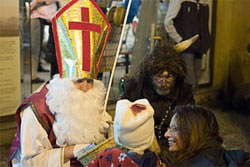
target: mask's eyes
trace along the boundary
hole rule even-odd
[[[161,74],[155,75],[155,78],[159,80],[171,80],[175,79],[175,75],[170,73],[167,75],[163,75]]]

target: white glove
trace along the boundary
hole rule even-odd
[[[109,131],[110,125],[109,123],[105,122],[103,122],[102,125],[103,129],[101,129],[101,132],[106,133]]]
[[[102,124],[103,129],[100,129],[100,132],[103,133],[106,138],[113,137],[113,121],[111,120],[109,121],[107,121]]]
[[[90,144],[77,144],[74,146],[73,153],[75,158],[76,158],[79,152],[83,149],[89,145]]]

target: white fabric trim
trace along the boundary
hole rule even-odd
[[[62,148],[59,148],[53,149],[49,140],[46,132],[38,121],[36,117],[33,112],[31,107],[27,107],[23,112],[22,116],[20,140],[21,140],[21,150],[18,155],[17,153],[13,161],[13,167],[60,167],[62,163],[62,167],[70,167],[70,161],[66,162],[68,163],[63,163],[64,160],[62,156]],[[21,159],[17,158],[20,157]]]

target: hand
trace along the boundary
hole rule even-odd
[[[74,157],[76,158],[77,157],[79,152],[83,149],[87,147],[89,144],[77,144],[74,146],[73,153]]]
[[[101,131],[100,132],[104,134],[105,138],[113,137],[113,121],[111,120],[109,120],[105,122],[102,127],[104,128],[99,130]]]
[[[65,163],[69,160],[73,158],[74,158],[73,152],[74,146],[75,145],[71,145],[64,147],[64,163]]]

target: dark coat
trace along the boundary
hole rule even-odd
[[[189,154],[183,155],[182,154],[183,158],[181,158],[182,162],[175,160],[178,162],[173,162],[167,166],[171,167],[241,167],[249,167],[250,165],[250,155],[249,153],[242,150],[225,150],[221,145],[223,141],[221,137],[218,136],[211,140],[206,143],[202,148],[195,152]]]
[[[249,167],[250,165],[250,157],[249,153],[242,150],[232,150],[228,151],[223,149],[220,150],[216,149],[217,150],[213,149],[215,150],[210,150],[212,154],[207,154],[203,151],[201,152],[191,159],[185,162],[181,165],[179,166],[192,167],[215,167],[219,166],[228,167]],[[210,157],[208,156],[212,156],[213,153],[215,156],[217,153],[217,157]]]
[[[124,86],[125,90],[124,93],[121,98],[123,99],[127,99],[131,101],[134,101],[138,99],[144,98],[148,99],[148,100],[154,109],[155,113],[154,115],[155,125],[157,126],[159,125],[166,114],[166,111],[170,109],[170,110],[167,117],[164,122],[164,127],[163,125],[162,130],[163,132],[167,131],[167,128],[170,122],[171,118],[173,114],[173,110],[176,105],[193,104],[194,104],[194,99],[193,94],[191,90],[191,86],[185,83],[175,87],[168,96],[163,96],[159,95],[155,92],[152,84],[150,83],[138,83],[138,82],[135,78],[131,78],[126,82]],[[157,130],[156,132],[156,136],[158,137]]]
[[[207,144],[203,149],[195,153],[194,156],[185,161],[180,165],[177,166],[194,167],[215,167],[219,166],[228,167],[249,167],[250,165],[250,155],[249,153],[242,150],[226,150],[221,147],[221,143],[215,142],[212,141]]]

